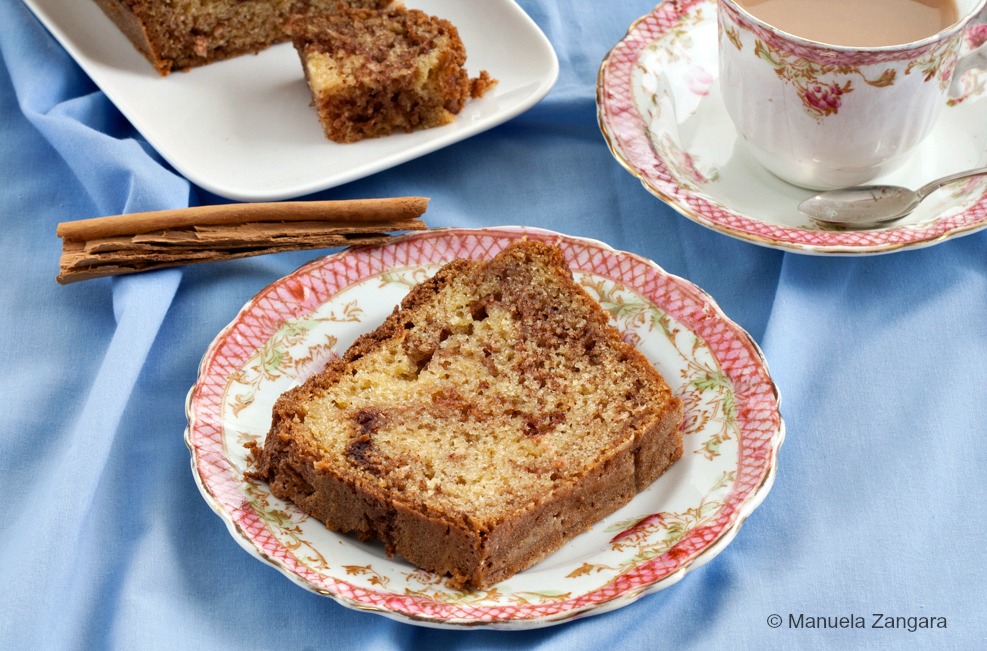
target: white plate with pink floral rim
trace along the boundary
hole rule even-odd
[[[814,193],[785,183],[759,166],[748,152],[728,116],[719,90],[716,0],[685,0],[663,3],[631,25],[626,36],[605,56],[598,77],[597,98],[600,127],[615,157],[653,193],[688,218],[715,231],[761,245],[803,253],[844,255],[885,253],[930,245],[987,227],[987,176],[942,188],[923,203],[911,216],[888,227],[870,231],[846,231],[818,226],[797,211],[797,204]],[[959,80],[961,93],[944,108],[931,134],[902,167],[873,181],[915,188],[950,173],[987,165],[987,70],[971,70]],[[970,28],[963,48],[970,49],[987,39],[987,26]]]
[[[770,489],[784,432],[778,394],[757,344],[737,325],[728,319],[707,293],[638,256],[614,250],[603,243],[530,228],[507,227],[472,230],[437,230],[400,237],[383,246],[348,250],[315,261],[261,291],[215,339],[202,360],[199,376],[187,399],[187,438],[195,478],[205,498],[244,548],[308,589],[331,597],[346,606],[417,624],[441,627],[475,626],[511,629],[545,626],[627,605],[644,595],[669,586],[722,550]],[[445,588],[443,578],[386,555],[381,547],[327,530],[322,524],[270,494],[267,484],[243,477],[249,463],[243,444],[263,441],[270,423],[272,406],[279,394],[320,370],[329,358],[345,350],[358,335],[379,325],[411,287],[454,258],[488,259],[513,240],[524,237],[554,242],[562,248],[576,278],[612,316],[613,322],[657,367],[686,405],[685,454],[669,471],[627,505],[532,568],[486,590],[462,591]]]

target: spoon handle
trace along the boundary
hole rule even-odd
[[[987,167],[983,167],[956,173],[936,180],[925,185],[915,191],[915,193],[921,200],[939,188],[947,184],[966,178],[987,174]]]

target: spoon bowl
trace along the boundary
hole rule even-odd
[[[822,192],[801,202],[798,210],[818,223],[848,229],[866,229],[877,228],[901,219],[911,214],[926,197],[942,186],[966,178],[987,174],[987,166],[954,174],[933,181],[916,190],[890,185],[867,185]]]

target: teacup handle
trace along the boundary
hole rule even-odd
[[[965,32],[972,30],[984,30],[984,42],[979,46],[959,59],[954,68],[949,94],[952,99],[962,94],[960,79],[968,70],[980,68],[987,68],[987,9],[985,9],[965,28]],[[968,38],[965,33],[964,38]]]

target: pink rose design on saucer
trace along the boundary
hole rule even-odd
[[[700,96],[707,96],[714,79],[711,73],[700,66],[696,65],[691,67],[686,77],[686,81],[689,91],[694,94]]]
[[[979,24],[971,25],[967,28],[965,33],[966,39],[971,48],[976,48],[987,42],[987,23]]]

